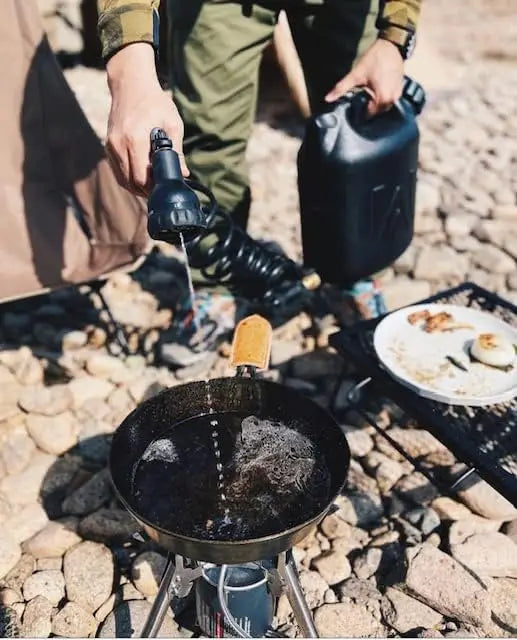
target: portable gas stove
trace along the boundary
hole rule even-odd
[[[344,434],[334,418],[318,404],[288,387],[259,378],[254,374],[268,367],[273,329],[265,319],[254,315],[241,321],[235,331],[230,361],[238,375],[175,386],[143,402],[121,423],[113,438],[110,456],[110,472],[117,496],[154,542],[170,553],[158,593],[141,637],[156,637],[172,597],[185,598],[195,585],[197,624],[207,636],[263,637],[271,632],[276,599],[285,591],[304,637],[318,637],[311,614],[303,596],[291,550],[330,512],[344,485],[351,455]]]
[[[167,563],[153,607],[139,637],[156,637],[172,598],[186,598],[195,587],[197,624],[207,637],[283,637],[271,629],[275,608],[275,602],[282,593],[286,593],[303,637],[318,638],[310,610],[303,596],[291,550],[282,553],[273,561],[256,562],[237,565],[219,565],[188,560],[179,555],[169,554]]]

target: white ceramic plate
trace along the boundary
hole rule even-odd
[[[468,352],[471,342],[481,333],[499,333],[507,337],[513,344],[517,346],[517,329],[489,313],[465,307],[443,304],[421,304],[401,309],[389,315],[377,325],[374,337],[374,346],[378,357],[384,367],[392,377],[421,396],[449,404],[467,406],[485,406],[508,401],[517,396],[517,357],[512,369],[506,372],[478,363],[469,362]],[[473,325],[474,329],[461,329],[448,332],[425,333],[422,328],[422,323],[412,326],[407,319],[410,314],[421,310],[427,310],[433,314],[445,311],[451,314],[456,322]],[[452,356],[467,366],[467,372],[461,370],[447,360],[446,356]]]

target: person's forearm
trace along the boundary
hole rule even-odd
[[[104,60],[108,60],[123,47],[133,43],[143,42],[156,45],[155,38],[157,31],[159,18],[158,11],[160,0],[97,0],[99,18],[98,23],[98,32],[102,47],[102,55]]]
[[[106,67],[109,87],[112,95],[117,93],[124,89],[130,90],[136,83],[144,86],[149,83],[155,84],[159,85],[156,71],[154,53],[152,46],[144,42],[137,42],[128,45],[119,50],[107,60]]]
[[[410,31],[415,32],[418,24],[422,0],[386,0],[378,22],[379,32],[387,39],[396,42],[400,39],[402,44],[404,34],[400,32]]]

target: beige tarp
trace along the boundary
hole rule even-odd
[[[145,210],[141,202],[119,187],[105,158],[103,147],[88,123],[64,77],[46,40],[36,0],[0,0],[0,301],[30,295],[49,288],[87,281],[134,262],[145,250],[148,244]]]

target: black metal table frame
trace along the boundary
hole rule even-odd
[[[371,357],[361,345],[361,340],[378,325],[381,319],[379,318],[348,327],[330,337],[330,343],[339,353],[348,355],[365,377],[349,392],[350,407],[359,413],[382,436],[419,471],[437,486],[442,492],[453,493],[463,485],[468,477],[475,472],[517,507],[517,475],[512,474],[495,462],[494,458],[480,451],[458,430],[453,429],[444,416],[444,404],[425,399],[394,380],[381,366],[376,357]],[[467,465],[467,470],[454,480],[453,484],[443,485],[417,460],[406,452],[398,443],[393,440],[367,411],[362,400],[362,392],[366,388],[373,388],[382,396],[388,398],[396,404],[409,416],[414,419],[446,446],[457,459]],[[477,297],[486,301],[488,309],[502,306],[517,317],[517,307],[510,303],[472,283],[467,282],[459,286],[442,292],[420,302],[424,304],[439,302],[445,302],[444,298],[449,298],[472,291],[471,301]],[[331,402],[331,408],[335,412],[335,403],[340,384],[344,376],[344,372],[337,382],[334,396]],[[517,422],[517,406],[512,411],[512,416]],[[511,453],[517,453],[517,449]]]

